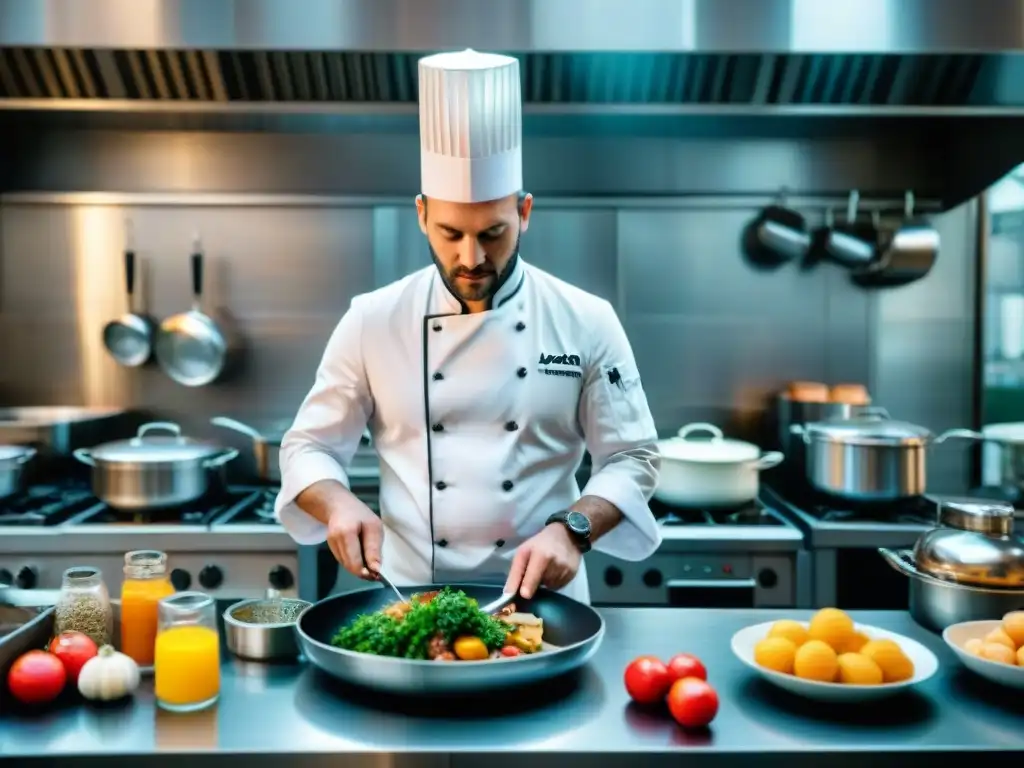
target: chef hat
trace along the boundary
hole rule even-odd
[[[522,189],[521,98],[518,60],[507,56],[478,52],[468,49],[461,52],[443,53],[422,58],[419,62],[419,96],[421,155],[421,192],[428,197],[463,203],[495,200],[518,192]]]

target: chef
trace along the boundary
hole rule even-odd
[[[282,487],[276,502],[277,517],[299,544],[327,543],[344,569],[371,580],[380,568],[399,586],[455,582],[498,583],[529,598],[541,584],[588,603],[589,593],[582,557],[591,547],[630,561],[646,559],[660,544],[659,529],[647,505],[658,477],[657,435],[629,343],[612,305],[524,262],[518,246],[530,223],[533,197],[522,192],[521,103],[518,60],[469,50],[430,56],[419,61],[421,188],[415,207],[434,263],[392,284],[354,298],[329,340],[314,382],[281,446]],[[346,471],[368,425],[380,462],[380,519],[349,491]],[[574,474],[586,450],[593,468],[581,495]]]

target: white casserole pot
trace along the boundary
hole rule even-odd
[[[785,458],[781,452],[762,453],[759,447],[751,443],[725,438],[719,427],[706,423],[693,423],[679,430],[678,437],[659,441],[657,445],[661,454],[661,471],[654,497],[665,504],[694,508],[742,506],[757,497],[759,487],[759,472],[778,465]],[[691,439],[695,433],[708,433],[712,439]]]

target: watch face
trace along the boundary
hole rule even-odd
[[[588,518],[581,513],[573,511],[567,515],[566,522],[570,530],[580,535],[588,535],[590,532],[590,523]]]

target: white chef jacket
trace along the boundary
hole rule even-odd
[[[648,506],[660,467],[655,428],[629,343],[612,305],[517,259],[512,272],[501,285],[488,312],[470,314],[431,265],[383,288],[355,297],[329,341],[315,380],[280,448],[282,484],[275,506],[277,517],[298,544],[319,544],[326,540],[326,527],[297,507],[293,499],[313,483],[330,478],[348,486],[347,470],[368,424],[380,462],[380,507],[384,530],[382,559],[391,579],[400,585],[461,582],[504,583],[517,545],[542,530],[548,516],[573,505],[581,495],[574,475],[586,449],[591,454],[592,474],[582,493],[611,501],[624,515],[622,523],[595,542],[595,549],[628,560],[643,560],[660,544],[660,531]],[[590,599],[584,566],[562,592],[584,603]]]

